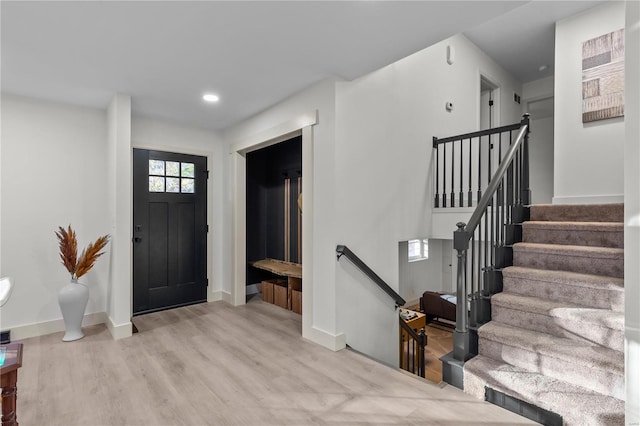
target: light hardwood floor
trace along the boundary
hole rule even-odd
[[[348,350],[333,352],[301,339],[301,316],[255,299],[243,307],[232,307],[222,302],[196,305],[134,318],[139,332],[130,338],[114,341],[104,326],[85,327],[86,337],[79,341],[66,343],[61,341],[62,333],[24,340],[24,357],[18,384],[18,419],[21,425],[300,425],[317,424],[496,425],[534,424],[527,420],[484,402],[475,399],[450,386],[439,386],[388,367]]]
[[[428,338],[425,356],[425,361],[426,379],[436,383],[442,382],[442,363],[439,359],[446,354],[453,350],[453,330],[445,326],[438,324],[432,323],[427,325],[425,330]]]

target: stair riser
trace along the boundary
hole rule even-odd
[[[524,250],[517,250],[514,246],[514,265],[539,269],[565,271],[622,278],[624,273],[624,261],[622,255],[614,258],[603,258],[572,255],[566,254],[533,252]]]
[[[624,236],[623,232],[617,231],[607,231],[563,230],[531,228],[524,227],[523,232],[523,242],[533,243],[576,245],[597,247],[624,248]]]
[[[583,287],[554,282],[536,281],[518,277],[510,277],[505,275],[503,278],[503,291],[526,296],[537,297],[558,302],[569,303],[591,308],[604,309],[610,309],[615,312],[624,312],[624,291],[597,288]]]
[[[531,371],[539,373],[619,399],[624,399],[624,375],[613,372],[605,368],[584,365],[577,360],[568,361],[551,357],[524,349],[503,344],[483,337],[479,343],[479,354]]]
[[[531,206],[530,213],[530,220],[535,221],[562,221],[585,222],[624,222],[624,208],[623,204],[606,204],[604,205],[537,205]]]
[[[624,332],[605,327],[564,318],[556,318],[545,315],[517,310],[502,306],[492,304],[492,320],[516,327],[541,332],[560,337],[564,337],[572,340],[589,342],[599,344],[608,348],[619,351],[624,351]]]

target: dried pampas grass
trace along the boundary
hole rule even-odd
[[[67,229],[60,227],[55,233],[58,239],[60,251],[61,262],[69,272],[74,280],[86,274],[94,265],[97,259],[105,253],[101,251],[109,241],[110,235],[105,235],[100,237],[93,243],[91,243],[83,250],[79,260],[77,256],[77,240],[75,231],[69,225]]]

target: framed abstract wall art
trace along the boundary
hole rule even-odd
[[[582,100],[583,106],[582,123],[624,116],[624,28],[586,41],[582,45]]]

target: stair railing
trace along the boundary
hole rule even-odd
[[[396,292],[381,278],[370,268],[354,253],[345,245],[338,245],[336,248],[338,262],[342,256],[345,256],[379,287],[393,299],[395,303],[395,308],[406,305],[406,301]]]
[[[528,141],[529,125],[529,114],[525,114],[518,126],[518,131],[514,140],[510,133],[508,149],[503,157],[498,157],[498,167],[489,182],[467,224],[461,222],[456,225],[458,229],[454,232],[453,245],[457,253],[457,269],[456,276],[457,288],[456,325],[453,341],[453,351],[441,358],[443,365],[443,380],[462,389],[462,365],[478,353],[477,327],[491,320],[490,296],[502,290],[502,268],[512,264],[512,245],[522,239],[521,223],[529,218],[527,206],[530,202]],[[486,130],[490,134],[500,134],[504,128]],[[499,138],[499,151],[503,141]]]
[[[434,207],[439,208],[464,207],[474,207],[487,190],[495,167],[495,145],[498,145],[497,158],[502,157],[502,144],[507,140],[512,141],[513,132],[520,130],[521,122],[515,124],[443,138],[433,137],[435,182],[434,195]]]
[[[427,336],[423,327],[418,333],[408,325],[403,318],[399,316],[400,332],[399,340],[400,358],[400,368],[424,378],[426,373],[425,368],[425,350],[427,343]],[[403,337],[408,338],[405,341]]]

